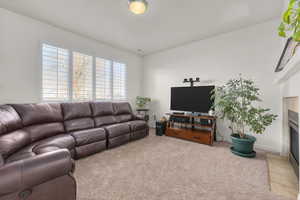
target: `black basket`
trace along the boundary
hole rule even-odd
[[[160,136],[164,135],[166,130],[167,122],[156,122],[156,135]]]

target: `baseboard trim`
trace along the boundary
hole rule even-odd
[[[255,143],[255,148],[266,151],[272,153],[280,154],[280,151],[277,150],[271,147],[266,145],[256,144]]]

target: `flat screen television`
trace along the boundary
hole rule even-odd
[[[208,113],[208,112],[213,104],[213,100],[211,100],[211,91],[216,87],[214,86],[200,86],[198,87],[172,87],[171,90],[171,110],[176,111],[186,111],[193,112]]]

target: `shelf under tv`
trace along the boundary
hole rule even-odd
[[[206,115],[198,116],[182,114],[179,114],[165,113],[171,117],[169,118],[166,131],[166,135],[174,137],[188,140],[200,143],[202,144],[213,145],[213,141],[215,140],[216,120],[215,116]],[[184,122],[177,122],[171,121],[172,117],[186,118],[190,119],[188,123]],[[197,123],[193,122],[196,121],[193,119],[201,119],[210,120],[210,123],[208,125],[204,125]]]

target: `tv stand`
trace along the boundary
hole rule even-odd
[[[188,140],[200,143],[202,144],[213,145],[214,140],[216,140],[216,116],[204,115],[197,116],[189,114],[183,114],[165,113],[170,116],[170,117],[167,124],[166,135],[174,137]],[[210,121],[209,122],[206,126],[200,123],[197,123],[195,119],[202,119]],[[187,119],[185,120],[178,120],[174,121],[173,118],[178,118]]]

